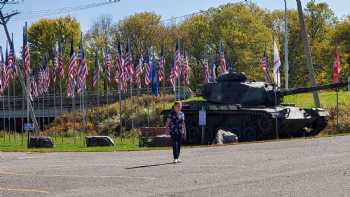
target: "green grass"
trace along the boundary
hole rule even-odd
[[[27,149],[27,135],[13,134],[4,136],[2,131],[0,131],[0,151],[15,152],[15,151],[20,152],[103,152],[126,151],[151,150],[158,149],[163,149],[165,148],[145,147],[138,147],[138,137],[114,138],[115,146],[111,147],[86,147],[84,143],[84,136],[79,134],[75,141],[73,137],[63,137],[63,143],[61,136],[52,136],[55,144],[54,148],[48,149]],[[322,107],[331,112],[331,119],[327,128],[322,136],[329,136],[324,134],[339,135],[350,131],[350,92],[340,91],[339,94],[340,117],[340,124],[343,131],[335,132],[335,119],[336,93],[324,91],[320,93],[320,98]],[[301,94],[288,96],[284,98],[284,103],[293,103],[297,106],[302,107],[314,107],[313,98],[311,92],[306,94]],[[184,102],[201,101],[205,100],[201,97],[193,97],[184,101]],[[167,102],[163,108],[169,108],[172,104],[172,102]],[[164,104],[158,103],[162,105]]]
[[[192,97],[185,100],[182,102],[184,103],[196,101],[205,101],[205,99],[203,97],[199,96],[194,96],[196,97]]]
[[[303,94],[291,95],[284,98],[284,103],[293,103],[297,105],[295,106],[306,107],[314,107],[314,103],[313,96],[311,93],[305,93],[307,94]],[[320,98],[321,104],[323,108],[328,109],[335,108],[336,104],[336,92],[332,91],[333,92],[320,92]],[[343,91],[339,91],[339,105],[341,108],[345,108],[345,107],[349,109],[350,105],[350,92]]]
[[[109,147],[87,147],[84,143],[84,136],[78,136],[74,141],[74,137],[63,137],[58,136],[56,137],[52,137],[55,145],[54,148],[35,148],[27,149],[27,136],[26,134],[22,136],[18,134],[15,135],[13,134],[10,135],[6,134],[5,139],[3,135],[0,138],[0,151],[9,152],[104,152],[127,151],[133,151],[148,150],[163,149],[165,148],[149,147],[139,147],[138,142],[138,137],[120,138],[113,138],[114,142],[115,142],[115,146]]]
[[[303,93],[305,94],[300,94],[292,95],[284,97],[284,103],[292,103],[300,107],[314,107],[314,102],[312,93]],[[334,91],[322,91],[324,92],[320,92],[320,99],[322,107],[326,109],[330,109],[335,107],[336,105],[336,92]],[[339,94],[339,106],[344,107],[350,107],[350,92],[346,91],[340,91]],[[197,97],[192,97],[183,101],[184,103],[188,102],[199,101],[205,101],[204,97],[199,96],[195,96]]]

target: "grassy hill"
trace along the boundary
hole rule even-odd
[[[287,103],[294,103],[298,106],[307,107],[314,107],[313,95],[310,93],[306,93],[308,94],[303,94],[291,95],[284,98],[284,102]],[[335,107],[336,105],[336,92],[331,91],[333,92],[320,92],[320,99],[322,107],[329,110]],[[350,106],[350,92],[343,91],[339,91],[339,106],[342,108],[349,108]]]
[[[160,112],[164,109],[168,109],[172,105],[173,97],[169,96],[163,97],[156,99],[151,96],[144,96],[142,97],[138,97],[124,101],[123,102],[122,114],[124,134],[132,134],[131,127],[137,128],[147,126],[162,126],[163,122],[160,118]],[[111,134],[118,134],[120,125],[119,114],[119,103],[115,103],[110,105],[91,109],[87,112],[87,125],[82,129],[91,134],[102,134],[106,135]],[[320,98],[322,107],[329,111],[331,116],[329,125],[325,132],[328,134],[343,132],[350,132],[350,92],[339,91],[340,123],[340,129],[336,132],[336,92],[320,92]],[[313,101],[313,97],[311,93],[301,94],[288,96],[284,98],[284,103],[293,103],[300,107],[314,107]],[[64,118],[65,124],[63,129],[60,118],[56,120],[46,132],[55,131],[63,131],[67,136],[72,135],[72,114],[68,113]],[[76,129],[81,131],[82,123],[82,114],[78,113],[76,121]],[[184,102],[193,101],[203,101],[203,97],[192,97]]]

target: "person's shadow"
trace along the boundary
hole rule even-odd
[[[167,165],[174,164],[174,162],[170,162],[166,163],[155,164],[145,165],[137,166],[126,168],[124,169],[129,170],[143,168],[154,167]]]

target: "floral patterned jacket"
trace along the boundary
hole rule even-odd
[[[182,128],[184,124],[184,113],[182,112],[177,113],[175,110],[173,110],[169,113],[168,117],[169,125],[170,133],[171,135],[178,134],[182,134]]]

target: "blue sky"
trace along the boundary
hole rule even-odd
[[[201,10],[205,10],[211,7],[215,7],[230,2],[241,2],[237,0],[157,0],[122,0],[118,3],[112,4],[106,6],[83,10],[77,12],[65,13],[59,15],[49,16],[49,18],[53,18],[69,14],[77,18],[80,22],[83,31],[87,31],[94,20],[102,15],[111,15],[114,22],[136,13],[144,11],[152,11],[162,16],[162,19],[166,19],[192,13]],[[108,0],[24,0],[20,0],[19,4],[5,7],[4,12],[15,10],[22,12],[19,16],[14,17],[12,21],[9,22],[9,30],[14,33],[16,49],[18,53],[22,40],[22,26],[26,20],[29,24],[36,21],[41,18],[35,18],[29,17],[33,11],[50,10],[56,10],[60,8],[71,7],[97,2],[104,2]],[[347,9],[350,5],[349,1],[339,0],[329,0],[328,3],[335,12],[338,17],[342,17],[350,14],[350,10]],[[284,4],[283,0],[251,0],[260,6],[269,10],[284,9]],[[1,27],[0,34],[0,45],[5,45],[5,33]],[[287,0],[289,8],[296,8],[296,4],[295,0]],[[301,0],[304,4],[306,1]],[[318,0],[315,2],[322,2]]]

